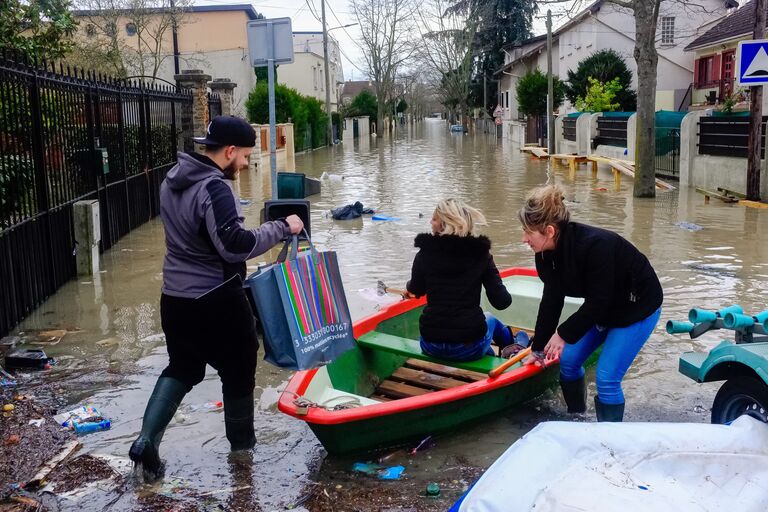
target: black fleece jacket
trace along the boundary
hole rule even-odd
[[[544,251],[535,255],[536,269],[545,286],[539,309],[532,346],[534,351],[542,350],[555,331],[568,343],[576,343],[595,325],[610,327],[625,327],[646,318],[662,305],[663,291],[655,272],[646,257],[629,242],[614,232],[570,221],[562,230],[555,249],[551,251]],[[584,304],[558,327],[565,296],[585,298]]]
[[[485,287],[486,294],[492,306],[498,309],[506,309],[513,299],[503,284],[490,252],[491,242],[486,236],[435,235],[424,233],[416,236],[414,244],[419,250],[414,259],[411,278],[406,289],[417,296],[427,295],[427,304],[420,318],[420,332],[423,339],[437,343],[471,343],[484,337],[487,331],[484,315],[480,305],[481,286]]]

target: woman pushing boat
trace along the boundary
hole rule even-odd
[[[411,278],[407,285],[407,291],[417,297],[427,295],[427,303],[419,320],[421,349],[427,356],[456,361],[468,361],[495,354],[490,344],[494,341],[501,349],[509,347],[504,353],[505,357],[523,346],[514,344],[510,329],[489,313],[484,313],[480,306],[481,287],[485,288],[490,304],[497,309],[506,309],[512,302],[511,296],[503,284],[490,251],[491,242],[487,237],[475,234],[475,227],[486,224],[481,212],[456,199],[447,199],[439,202],[431,219],[432,233],[423,233],[416,236],[414,244],[419,250],[413,261]]]
[[[560,384],[569,413],[586,412],[586,389],[583,364],[598,347],[603,346],[597,365],[595,406],[598,421],[622,421],[625,403],[621,382],[628,369],[655,327],[660,316],[663,293],[658,278],[647,257],[626,240],[614,232],[571,221],[561,188],[553,184],[535,189],[529,193],[518,216],[523,228],[523,240],[534,251],[537,272],[544,285],[532,343],[533,354],[526,359],[527,364],[560,359]],[[558,326],[565,296],[585,298],[583,305]]]

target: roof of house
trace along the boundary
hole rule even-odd
[[[181,9],[185,12],[199,13],[208,12],[237,11],[244,11],[247,17],[251,20],[262,19],[264,16],[257,12],[251,4],[227,4],[225,5],[191,6]],[[104,10],[75,10],[71,12],[76,16],[98,16]],[[149,8],[145,10],[151,13],[155,12],[158,13],[166,11],[168,9],[162,8]],[[117,10],[128,12],[128,9]]]
[[[362,81],[347,81],[343,83],[341,94],[343,96],[350,96],[354,97],[364,90],[371,92],[373,92],[374,87],[372,81],[368,80],[364,80]]]
[[[741,36],[753,34],[753,19],[755,11],[754,5],[756,0],[750,0],[746,4],[723,19],[709,30],[686,46],[685,51],[708,46],[724,41],[735,39]]]

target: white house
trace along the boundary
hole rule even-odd
[[[323,32],[293,32],[294,52],[294,63],[280,65],[278,72],[278,82],[296,90],[303,95],[314,97],[324,103],[326,99],[325,69],[323,51]],[[328,40],[328,55],[330,71],[330,95],[331,111],[337,111],[339,100],[339,86],[344,83],[344,78],[338,42],[329,35]]]
[[[702,0],[695,2],[682,2],[678,0],[662,0],[657,31],[658,69],[656,105],[657,109],[678,110],[687,108],[686,96],[690,102],[689,88],[693,85],[693,64],[690,57],[684,50],[687,45],[708,30],[739,4],[733,0]],[[583,59],[600,50],[613,49],[623,56],[633,74],[633,87],[637,87],[636,63],[633,56],[635,41],[635,20],[632,11],[605,0],[597,0],[553,33],[553,73],[562,80],[567,80],[567,70],[575,70]],[[499,72],[501,99],[509,108],[504,117],[505,133],[512,137],[522,129],[514,125],[519,116],[513,103],[516,92],[515,85],[519,76],[536,67],[546,73],[546,37],[538,36],[514,47],[505,49],[505,64]],[[575,109],[566,101],[562,111],[569,112]]]

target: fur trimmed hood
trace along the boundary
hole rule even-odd
[[[429,233],[421,233],[416,236],[414,242],[414,246],[429,252],[438,252],[446,255],[449,254],[460,257],[480,257],[489,253],[491,248],[491,242],[489,238],[483,235],[477,236],[437,235]]]

